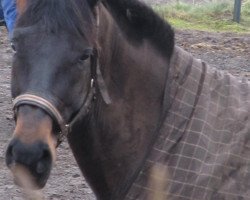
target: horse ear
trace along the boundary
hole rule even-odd
[[[87,1],[91,8],[95,8],[93,7],[100,1],[98,0],[87,0]]]
[[[16,1],[17,9],[18,13],[21,14],[25,11],[27,4],[27,0],[18,0]]]

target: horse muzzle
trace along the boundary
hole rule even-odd
[[[24,188],[31,189],[40,189],[45,185],[50,174],[51,169],[53,164],[55,160],[55,154],[57,143],[57,138],[53,132],[53,120],[48,114],[48,113],[41,108],[30,104],[23,104],[18,105],[16,116],[16,126],[14,131],[13,138],[10,143],[7,149],[6,154],[6,164],[10,169],[14,176],[15,183]]]
[[[52,166],[52,155],[48,145],[41,141],[36,142],[31,144],[24,144],[21,140],[17,139],[13,139],[9,145],[6,154],[6,164],[10,169],[14,176],[15,183],[21,187],[34,190],[35,189],[40,189],[44,187],[50,174]]]

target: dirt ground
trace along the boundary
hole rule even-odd
[[[196,31],[176,31],[177,44],[190,52],[196,57],[204,60],[212,66],[216,67],[223,70],[227,70],[236,75],[240,75],[248,77],[250,80],[250,35],[239,35],[231,33],[211,33]],[[5,29],[1,27],[0,32],[0,200],[19,200],[23,199],[22,191],[13,184],[12,178],[8,170],[5,165],[4,156],[7,144],[10,139],[13,128],[13,123],[11,106],[10,87],[10,75],[12,50],[11,50]],[[44,190],[42,191],[44,195],[44,199],[53,200],[94,200],[95,198],[81,174],[77,166],[66,142],[64,142],[59,148],[57,161],[49,180]]]

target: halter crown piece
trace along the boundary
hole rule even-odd
[[[35,94],[29,93],[22,94],[16,97],[13,101],[14,118],[16,118],[17,112],[18,107],[22,105],[30,105],[35,106],[43,110],[56,122],[60,129],[60,131],[56,133],[58,144],[57,142],[57,147],[69,133],[73,124],[82,116],[86,115],[89,111],[92,103],[95,98],[96,90],[96,83],[98,84],[98,88],[101,95],[103,99],[106,104],[111,104],[111,99],[108,92],[106,85],[102,76],[99,63],[99,55],[97,49],[93,49],[93,53],[91,56],[91,76],[90,87],[87,96],[83,102],[81,107],[76,115],[68,124],[66,122],[58,109],[51,102],[46,99]],[[97,31],[99,27],[99,11],[97,7],[96,9]]]

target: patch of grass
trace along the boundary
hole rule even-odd
[[[195,5],[184,3],[179,3],[157,6],[153,8],[164,18],[171,23],[174,27],[182,29],[192,29],[210,31],[219,31],[242,32],[250,32],[250,0],[243,1],[242,9],[242,19],[240,24],[236,23],[232,21],[233,15],[233,5],[232,1],[221,1],[197,5]]]
[[[242,8],[242,12],[243,16],[248,17],[246,16],[250,17],[250,0],[245,0],[243,3]]]

